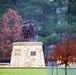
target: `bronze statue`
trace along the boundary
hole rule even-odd
[[[23,35],[23,41],[33,41],[34,39],[34,34],[35,28],[35,24],[33,20],[27,20],[29,21],[25,21],[24,20],[22,29]]]

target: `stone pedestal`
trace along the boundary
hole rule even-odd
[[[45,67],[44,57],[43,53],[42,44],[43,46],[42,42],[17,42],[13,43],[13,49],[11,59],[10,66],[13,67]]]

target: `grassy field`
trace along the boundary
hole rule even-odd
[[[0,69],[0,75],[52,75],[52,69],[41,69],[33,68],[35,69],[32,68],[30,69]],[[76,75],[76,69],[68,69],[68,75]],[[58,75],[65,75],[65,70],[63,69],[58,69]],[[53,69],[53,75],[57,75],[57,69]]]
[[[0,69],[0,75],[47,75],[47,69]]]
[[[53,69],[53,71],[53,75],[57,75],[57,71],[58,71],[58,75],[65,75],[65,69],[60,69],[56,70],[58,69]],[[71,68],[67,69],[67,75],[76,75],[76,69],[74,68]],[[51,69],[49,70],[47,70],[51,72],[52,71]],[[51,74],[52,74],[52,73],[49,73]]]

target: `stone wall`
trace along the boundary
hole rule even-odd
[[[43,53],[42,44],[43,46],[42,42],[17,42],[13,43],[13,48],[12,53],[10,66],[13,67],[45,67],[44,57]]]
[[[0,67],[9,67],[11,65],[8,63],[0,63]]]

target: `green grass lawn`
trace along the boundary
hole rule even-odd
[[[57,69],[53,69],[53,75],[57,75],[58,72],[58,75],[65,75],[65,69],[61,68],[60,67],[57,71]],[[74,68],[71,68],[67,69],[67,75],[76,75],[76,69]],[[52,75],[52,69],[47,70],[51,72],[50,74]]]
[[[47,75],[47,69],[0,69],[0,75]]]
[[[3,68],[5,69],[0,69],[0,75],[48,75],[52,75],[52,73],[47,74],[49,73],[47,72],[50,71],[51,73],[52,70],[50,69],[51,70],[45,69],[38,69],[36,68],[32,69],[34,68],[28,69],[27,68],[25,69],[26,68],[20,69],[16,68],[18,69],[9,69],[11,68],[7,69]],[[76,75],[76,69],[68,69],[68,75]],[[65,70],[63,69],[58,69],[58,75],[65,75]],[[53,70],[53,75],[57,75],[57,69],[53,69]]]
[[[76,69],[74,68],[71,68],[67,69],[67,75],[76,75]],[[58,75],[65,75],[65,69],[58,69]],[[53,75],[57,75],[57,69],[54,69],[53,74]]]

